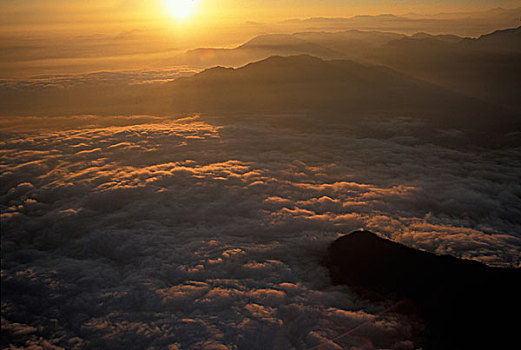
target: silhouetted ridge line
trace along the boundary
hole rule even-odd
[[[206,70],[192,77],[182,78],[165,86],[171,92],[172,110],[179,112],[263,113],[291,113],[303,111],[312,111],[330,118],[348,118],[352,120],[363,118],[366,113],[380,113],[410,116],[427,121],[431,127],[477,129],[481,128],[490,131],[499,128],[511,130],[510,124],[517,123],[517,116],[513,116],[511,112],[475,99],[449,91],[441,87],[415,79],[386,67],[362,64],[351,60],[326,60],[308,55],[274,56],[233,69],[217,68]],[[491,120],[490,115],[494,115],[494,124]]]
[[[380,237],[368,231],[357,231],[338,239],[330,245],[325,260],[333,283],[347,285],[355,289],[363,296],[370,298],[388,298],[398,300],[409,300],[414,308],[401,311],[409,314],[416,313],[425,320],[427,327],[420,342],[428,349],[454,349],[489,348],[504,348],[517,342],[516,322],[512,322],[511,315],[518,315],[521,310],[520,291],[521,285],[521,269],[492,268],[475,261],[463,260],[450,256],[440,256],[427,252],[416,250]]]

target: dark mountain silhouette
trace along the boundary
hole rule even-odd
[[[258,36],[248,42],[233,49],[204,48],[192,50],[179,57],[177,63],[206,67],[218,65],[238,67],[253,61],[261,60],[274,55],[287,56],[305,54],[328,60],[335,59],[347,59],[384,65],[422,80],[443,86],[454,91],[521,112],[521,80],[516,78],[521,75],[521,27],[503,30],[499,30],[475,39],[468,38],[464,39],[455,35],[433,35],[422,32],[409,36],[388,32],[352,30],[337,32],[301,32],[290,35],[282,34],[273,34]],[[399,17],[389,15],[377,16],[380,20],[396,21]],[[346,21],[346,19],[328,19],[328,21]],[[311,22],[325,19],[315,19],[304,20]]]
[[[2,115],[69,115],[73,114],[128,115],[137,114],[180,115],[197,113],[232,117],[268,114],[273,115],[299,115],[299,121],[287,119],[290,127],[307,125],[314,128],[338,123],[356,130],[363,137],[412,136],[424,142],[439,143],[456,147],[465,146],[503,147],[520,145],[516,132],[521,130],[519,114],[405,75],[381,66],[367,65],[348,60],[327,60],[305,55],[284,57],[276,56],[238,68],[215,67],[190,77],[180,78],[170,83],[146,85],[130,85],[123,83],[65,87],[57,85],[42,88],[0,89],[0,98],[3,102]],[[406,132],[368,129],[366,125],[383,119],[387,122],[403,117],[414,122]],[[458,138],[444,136],[447,129],[458,129]]]
[[[413,249],[380,237],[367,231],[357,231],[338,239],[330,245],[325,260],[333,283],[349,285],[361,295],[368,298],[388,298],[402,303],[396,304],[396,311],[411,315],[417,314],[424,319],[426,326],[421,345],[428,349],[503,349],[516,347],[519,342],[517,333],[521,308],[521,269],[492,268],[474,261],[463,260],[448,256],[441,256]]]
[[[514,110],[521,111],[521,79],[517,78],[521,75],[521,27],[498,31],[481,37],[477,39],[466,39],[456,42],[441,40],[435,37],[409,37],[391,41],[380,48],[366,55],[367,60],[385,65],[418,78],[441,85],[455,91],[493,103],[505,106]]]
[[[350,60],[332,60],[328,61],[305,55],[299,56],[281,57],[276,56],[235,69],[218,67],[207,70],[192,77],[182,78],[166,85],[161,89],[169,92],[172,111],[187,112],[260,113],[264,112],[279,113],[306,111],[319,113],[325,119],[351,121],[376,113],[413,116],[429,123],[429,127],[458,128],[484,128],[488,131],[498,128],[507,128],[512,131],[512,125],[517,123],[517,116],[480,101],[456,94],[437,86],[414,79],[384,67],[365,65]]]
[[[167,115],[197,113],[229,115],[288,114],[304,113],[309,116],[308,121],[318,125],[329,122],[353,125],[376,118],[387,118],[402,117],[413,118],[422,128],[414,135],[430,143],[437,129],[475,130],[480,143],[494,143],[494,147],[511,143],[512,136],[505,138],[505,134],[520,129],[519,116],[501,108],[447,90],[441,87],[417,80],[386,67],[367,65],[348,60],[325,60],[305,55],[284,57],[276,56],[235,69],[219,67],[212,68],[190,77],[182,78],[169,83],[150,85],[107,85],[65,88],[54,86],[33,90],[0,90],[1,98],[5,103],[1,113],[5,115],[11,115],[124,114],[154,114]],[[483,132],[488,134],[487,138],[482,137]],[[467,142],[461,136],[459,142]]]

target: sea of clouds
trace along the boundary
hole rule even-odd
[[[232,122],[195,116],[179,119],[141,116],[105,118],[85,117],[12,119],[1,123],[0,203],[2,212],[2,347],[42,349],[301,349],[382,348],[411,349],[422,324],[385,310],[390,305],[359,300],[346,286],[332,286],[321,262],[328,245],[340,235],[362,228],[422,250],[477,260],[495,266],[521,266],[521,150],[517,148],[494,150],[452,148],[421,142],[410,137],[363,138],[341,129],[280,127],[273,123]]]

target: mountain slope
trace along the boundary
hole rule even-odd
[[[513,29],[498,31],[481,37],[477,39],[467,39],[456,42],[449,42],[430,37],[418,39],[410,37],[398,40],[394,40],[364,57],[370,61],[385,65],[418,78],[441,85],[458,92],[471,96],[521,112],[521,78],[521,27]]]
[[[41,88],[0,89],[0,99],[4,103],[1,115],[68,115],[75,114],[120,115],[144,114],[173,115],[200,113],[238,116],[296,114],[308,116],[307,122],[317,124],[338,123],[356,127],[363,133],[365,123],[376,121],[387,123],[392,122],[393,118],[410,120],[413,126],[414,136],[428,142],[453,142],[445,139],[439,140],[440,130],[456,129],[481,144],[494,147],[519,144],[515,132],[521,131],[519,115],[493,105],[455,93],[438,86],[414,79],[385,67],[365,65],[349,60],[325,60],[305,55],[284,57],[274,56],[236,69],[219,67],[206,70],[196,75],[161,84],[129,85],[125,84],[63,87],[58,85]],[[459,136],[457,142],[466,144],[469,139]]]
[[[357,231],[338,239],[331,244],[325,258],[333,283],[346,284],[356,290],[363,296],[372,298],[376,296],[390,298],[399,302],[395,306],[396,311],[412,315],[417,314],[424,319],[426,326],[422,346],[428,349],[508,348],[516,342],[516,325],[509,316],[521,312],[521,301],[517,292],[521,286],[521,269],[510,269],[492,268],[474,261],[462,260],[449,256],[438,256],[427,252],[416,250],[380,237],[367,231]]]
[[[457,92],[509,108],[515,111],[521,112],[521,80],[517,78],[521,72],[521,27],[504,30],[499,30],[475,39],[463,39],[454,35],[432,35],[424,33],[417,33],[411,36],[386,32],[353,30],[338,32],[301,32],[290,35],[274,34],[259,36],[234,49],[219,49],[211,48],[191,50],[179,58],[177,63],[206,67],[218,65],[236,67],[274,55],[285,56],[305,54],[325,59],[351,59],[384,65],[422,80],[443,86]],[[394,16],[384,17],[388,21],[396,20]]]
[[[276,56],[235,69],[218,67],[207,70],[192,77],[180,79],[164,87],[169,90],[172,103],[172,109],[178,111],[244,113],[315,111],[338,119],[362,117],[369,113],[378,113],[413,116],[427,120],[434,126],[459,128],[490,127],[493,115],[495,123],[503,118],[504,126],[508,125],[510,114],[493,106],[406,76],[384,67],[362,65],[353,61],[341,60],[325,61],[315,57],[300,55],[302,56],[280,57]]]

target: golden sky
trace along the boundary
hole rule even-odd
[[[378,14],[385,13],[402,14],[410,12],[430,13],[459,11],[476,11],[500,7],[512,7],[521,6],[521,1],[517,0],[433,0],[429,1],[397,0],[244,0],[150,0],[146,1],[134,0],[2,0],[0,3],[2,26],[15,26],[19,27],[39,25],[76,27],[89,24],[117,25],[123,23],[134,22],[144,23],[165,20],[169,17],[168,7],[165,3],[194,1],[197,3],[192,20],[208,22],[274,21],[298,17],[332,16],[334,17],[349,16],[361,14]]]
[[[410,13],[433,14],[444,12],[462,12],[483,11],[498,7],[512,8],[521,7],[521,0],[439,0],[435,1],[389,0],[177,0],[0,0],[0,77],[92,71],[102,69],[120,69],[164,66],[176,55],[189,49],[199,47],[233,47],[241,44],[259,34],[272,33],[290,33],[309,29],[306,25],[292,26],[283,21],[288,19],[318,17],[349,17],[357,15],[375,15],[385,13],[414,16]],[[449,31],[454,34],[476,36],[505,25],[500,19],[485,29],[468,26],[460,28],[437,27],[415,28],[410,32],[420,31],[439,32]],[[192,1],[196,1],[189,15],[178,16],[174,13],[179,6],[192,6]],[[396,31],[394,27],[373,27],[359,29]],[[321,28],[318,30],[344,30],[349,28]]]

